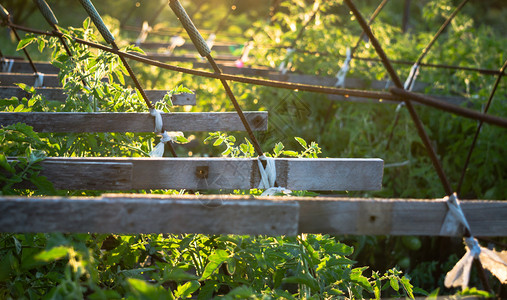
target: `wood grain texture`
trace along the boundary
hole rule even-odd
[[[193,158],[48,158],[41,163],[46,177],[53,182],[62,178],[54,162],[64,162],[69,171],[75,170],[79,174],[89,172],[99,186],[102,179],[100,173],[89,169],[89,163],[105,164],[132,164],[132,189],[180,189],[203,190],[234,189],[249,189],[259,187],[260,177],[257,159],[247,158]],[[319,191],[342,190],[377,190],[381,189],[383,170],[383,161],[379,159],[337,159],[333,158],[317,159],[296,159],[282,158],[275,160],[277,175],[277,183],[281,186],[294,190],[314,190]],[[103,190],[126,190],[121,186],[116,187],[109,184],[105,187],[98,186],[94,189]],[[205,166],[208,170],[207,179],[197,175],[196,170]],[[108,180],[115,180],[108,173]],[[85,189],[76,185],[75,189]],[[71,174],[67,175],[72,178],[77,178]]]
[[[16,60],[13,65],[11,71],[13,73],[33,73],[33,70],[31,66],[28,61],[20,61]],[[37,71],[46,74],[58,74],[59,70],[59,69],[48,62],[35,62],[35,64]]]
[[[36,77],[34,74],[20,73],[0,73],[0,86],[15,86],[15,83],[23,83],[33,87]],[[44,74],[43,83],[43,87],[56,87],[61,86],[60,82],[56,74]]]
[[[228,52],[230,51],[230,47],[242,47],[243,45],[235,43],[234,43],[215,42],[212,48],[213,51],[222,52]],[[152,49],[167,48],[171,46],[171,43],[165,42],[152,42],[148,41],[140,44],[141,49]],[[195,50],[195,46],[190,42],[192,41],[187,42],[181,46],[175,48],[175,50]],[[131,42],[131,44],[135,44],[135,42]]]
[[[447,211],[447,204],[440,200],[377,199],[373,198],[323,198],[303,199],[299,200],[300,208],[300,215],[299,228],[300,232],[313,233],[368,235],[386,234],[393,235],[419,235],[438,236]],[[507,236],[507,201],[468,201],[461,201],[461,206],[471,227],[472,233],[477,236]]]
[[[264,77],[273,80],[321,86],[334,86],[337,80],[336,77],[310,75],[306,74],[292,73],[282,74],[276,70],[264,67],[249,67],[237,68],[234,64],[226,63],[221,63],[220,67],[224,73],[234,75],[257,76]],[[383,90],[388,83],[387,81],[365,80],[364,79],[347,77],[346,80],[346,87],[354,89],[366,89]],[[203,68],[210,69],[211,65],[206,62],[193,62],[193,68]],[[413,91],[423,91],[428,85],[420,82],[416,82]]]
[[[100,197],[88,198],[0,196],[0,211],[4,212],[0,217],[0,232],[87,232],[110,233],[178,233],[294,235],[300,233],[343,234],[356,235],[415,235],[438,236],[447,211],[446,203],[440,200],[314,197],[259,197],[224,195],[182,195],[109,194]],[[475,236],[507,236],[507,201],[489,201],[469,200],[460,203]]]
[[[90,132],[154,132],[154,117],[147,113],[108,113],[94,112],[90,113],[70,112],[37,112],[15,113],[0,112],[0,125],[4,126],[20,122],[32,126],[35,132],[65,132],[69,133]],[[234,112],[214,112],[192,113],[177,112],[162,114],[163,124],[163,129],[170,131],[246,131],[238,115]],[[253,130],[258,131],[267,129],[268,112],[245,112],[245,115]]]
[[[54,197],[42,198],[0,197],[0,232],[21,232],[126,233],[165,233],[240,234],[297,235],[298,206],[296,203],[279,200],[268,201],[226,196],[207,196],[203,198],[188,196],[138,195],[123,195],[113,194],[95,198],[74,198]]]
[[[163,62],[194,62],[200,60],[200,57],[198,53],[192,54],[170,55],[161,53],[147,52],[146,55],[138,55],[146,58],[155,60]],[[213,55],[213,58],[217,61],[224,61],[231,62],[236,61],[239,57],[231,55],[225,54],[221,54],[217,55]]]
[[[67,98],[63,88],[36,88],[36,93],[44,96],[47,100],[64,102]],[[9,99],[12,97],[16,97],[20,99],[24,97],[31,97],[31,95],[18,87],[10,87],[0,86],[0,99]],[[173,94],[171,98],[173,105],[177,106],[188,105],[196,105],[196,94],[184,93],[179,94]],[[145,90],[146,93],[149,99],[154,103],[161,101],[165,95],[170,91],[166,90]]]

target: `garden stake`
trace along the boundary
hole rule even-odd
[[[12,20],[10,15],[8,11],[0,4],[0,16],[2,17],[3,21],[13,32],[18,42],[22,40],[21,39],[17,32],[17,31],[12,25]],[[29,62],[29,63],[35,74],[38,74],[38,71],[29,54],[25,48],[22,49]]]
[[[107,43],[109,43],[116,52],[128,72],[136,87],[141,94],[145,102],[150,109],[154,109],[154,106],[149,99],[130,66],[126,60],[121,54],[117,45],[114,38],[109,30],[104,23],[102,19],[90,0],[80,0],[81,3]],[[168,147],[174,157],[178,157],[170,141],[164,144],[169,146]]]
[[[419,135],[425,146],[445,190],[446,194],[450,196],[452,193],[452,189],[434,149],[421,121],[411,101],[409,100],[405,100],[406,105],[415,124]],[[381,46],[364,19],[351,0],[345,0],[346,3],[355,16],[364,31],[368,36],[379,57],[381,58],[386,69],[397,88],[402,89],[403,85],[401,81],[386,55]]]
[[[334,106],[335,102],[331,101],[324,119],[323,126],[321,127],[320,134],[322,135],[331,116],[335,114],[336,109],[334,109]],[[383,0],[375,10],[370,17],[369,22],[368,20],[368,25],[371,25],[375,19],[385,6],[387,4],[388,0]],[[362,31],[355,45],[350,51],[350,59],[354,58],[354,54],[360,45],[365,35],[365,31]]]
[[[446,177],[441,164],[434,150],[422,124],[410,100],[405,101],[407,107],[418,130],[420,136],[427,149],[431,159],[441,180],[445,190],[450,197],[452,193],[452,189],[449,182]],[[344,0],[356,17],[360,25],[369,37],[371,42],[380,58],[382,59],[385,67],[392,79],[398,89],[402,89],[403,87],[401,81],[382,48],[370,29],[364,19],[351,0]],[[467,229],[466,229],[463,237],[472,237],[471,232]],[[482,282],[485,289],[489,287],[487,282]],[[486,277],[484,273],[484,276],[480,276],[481,281]],[[480,264],[480,261],[476,260],[476,264]],[[480,271],[484,272],[481,265]]]
[[[459,197],[461,190],[462,186],[468,165],[474,149],[477,142],[478,137],[484,122],[480,121],[478,125],[471,145],[460,177],[456,192]],[[507,67],[507,60],[506,60],[500,70],[500,74],[497,78],[494,84],[492,91],[491,91],[485,108],[483,112],[485,114],[487,113],[492,102],[493,98],[498,86],[505,71]]]
[[[438,38],[443,32],[461,9],[469,0],[463,0],[457,7],[453,12],[445,21],[439,29],[432,39],[424,49],[412,67],[411,71],[405,83],[404,88],[411,91],[420,68],[422,61],[429,52],[429,51]],[[399,107],[396,111],[395,118],[387,143],[386,150],[388,150],[391,141],[396,127],[398,123],[401,109],[403,103],[401,103],[397,106]]]
[[[67,43],[63,37],[63,34],[59,29],[57,25],[58,21],[56,17],[50,7],[45,0],[34,0],[34,1],[39,9],[43,16],[49,24],[49,25],[53,27],[53,32],[59,39],[69,57],[72,57],[73,55]],[[85,79],[83,78],[82,77],[81,81],[86,88],[88,85]]]
[[[207,44],[194,25],[181,5],[178,0],[170,0],[169,5],[179,19],[201,56],[206,58],[213,68],[216,74],[221,75],[222,73],[220,69],[214,60],[210,53],[211,52]],[[220,80],[224,88],[244,126],[252,142],[253,147],[259,156],[264,156],[263,152],[247,120],[226,80],[221,78]]]

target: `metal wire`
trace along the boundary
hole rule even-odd
[[[461,190],[469,163],[474,149],[476,145],[482,126],[484,122],[480,121],[475,132],[472,143],[469,150],[464,166],[462,170],[458,185],[456,191],[459,196],[461,191]],[[507,68],[507,60],[506,60],[500,70],[500,75],[497,77],[491,92],[490,93],[488,100],[483,112],[485,114],[487,113],[492,102],[494,96],[503,74]]]

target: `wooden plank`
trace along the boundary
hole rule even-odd
[[[292,73],[290,72],[283,74],[274,69],[263,67],[248,67],[238,68],[233,64],[224,62],[219,65],[223,72],[227,74],[235,75],[254,76],[264,77],[273,80],[321,86],[334,86],[337,80],[336,77],[311,75],[307,74]],[[353,89],[365,89],[384,90],[388,82],[386,81],[369,80],[350,77],[346,77],[346,87]],[[212,69],[211,65],[207,62],[193,62],[193,68],[201,68]],[[416,82],[413,91],[424,91],[428,84],[420,82]]]
[[[94,198],[83,198],[50,197],[44,198],[14,197],[0,197],[0,232],[25,232],[108,233],[165,233],[240,234],[297,235],[298,204],[280,199],[263,201],[244,197],[224,196],[207,196],[198,199],[194,196],[140,195],[123,195],[113,194]]]
[[[194,54],[182,54],[177,56],[161,53],[157,53],[149,52],[144,55],[138,55],[146,58],[155,60],[163,62],[188,62],[203,61],[204,59],[197,52]],[[220,54],[213,56],[216,61],[235,61],[240,58],[232,55]]]
[[[242,47],[242,44],[232,43],[219,42],[215,42],[212,48],[213,51],[228,52],[230,51],[230,47]],[[144,42],[139,45],[143,49],[152,49],[167,48],[171,46],[171,43],[165,42],[153,42],[147,41],[149,42]],[[187,40],[183,45],[175,48],[175,49],[188,50],[195,51],[196,49],[190,40]],[[135,42],[131,42],[131,44],[135,44]]]
[[[33,70],[29,62],[25,61],[20,61],[16,60],[13,64],[12,66],[11,73],[29,73],[33,74]],[[47,62],[35,62],[35,64],[37,71],[46,74],[58,74],[59,70],[60,69]]]
[[[6,126],[20,122],[32,126],[35,132],[66,132],[70,133],[89,132],[153,132],[154,128],[154,117],[147,113],[120,113],[86,112],[22,112],[18,113],[0,112],[0,125]],[[244,131],[245,129],[237,113],[233,112],[203,112],[201,113],[191,112],[162,113],[163,128],[168,131]],[[267,124],[268,112],[245,112],[245,115],[251,126],[252,130],[258,131],[267,129]]]
[[[0,232],[86,232],[109,233],[177,233],[294,235],[298,233],[308,233],[362,235],[415,235],[438,236],[447,211],[446,203],[440,200],[390,199],[364,198],[304,197],[259,197],[224,195],[182,195],[106,194],[101,197],[89,198],[2,196],[0,202]],[[490,201],[468,200],[460,203],[474,235],[479,236],[507,236],[507,201]]]
[[[132,189],[179,189],[202,190],[235,189],[250,189],[259,187],[260,176],[257,159],[253,158],[203,158],[197,157],[175,158],[48,158],[41,163],[43,169],[42,174],[53,182],[60,179],[58,169],[50,165],[51,169],[45,166],[57,162],[65,162],[70,171],[83,172],[95,172],[91,169],[81,170],[81,163],[132,163]],[[381,189],[383,170],[383,160],[374,158],[366,159],[332,158],[304,159],[279,158],[275,160],[277,175],[277,183],[281,186],[293,190],[337,191],[374,190]],[[109,185],[103,188],[99,186],[95,189],[104,190],[122,190],[123,186],[116,188]],[[99,173],[92,175],[98,184],[103,180]],[[206,168],[205,177],[198,172]],[[70,174],[70,178],[79,178]],[[77,186],[76,189],[87,189]]]
[[[299,232],[316,233],[366,235],[419,235],[438,236],[447,211],[447,204],[441,200],[386,199],[366,198],[337,198],[319,197],[302,199],[298,201],[300,205],[300,211]],[[462,200],[461,207],[471,227],[472,233],[477,236],[507,236],[507,201],[494,201]]]
[[[36,92],[44,97],[49,100],[54,101],[58,101],[63,102],[67,100],[67,96],[64,92],[64,88],[36,88]],[[31,95],[18,87],[4,87],[0,86],[0,99],[8,99],[12,97],[16,97],[20,99],[24,97],[31,97]],[[196,94],[184,93],[179,94],[173,94],[171,98],[173,105],[178,106],[189,105],[196,106]],[[148,97],[151,101],[155,103],[161,101],[165,95],[170,91],[168,90],[145,90]],[[133,90],[132,93],[136,93]]]
[[[17,83],[23,83],[33,87],[37,75],[32,74],[20,73],[0,73],[0,86],[13,86]],[[61,86],[60,82],[58,78],[58,75],[54,74],[44,74],[43,83],[43,87],[56,87]]]

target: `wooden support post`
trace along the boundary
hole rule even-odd
[[[0,112],[0,125],[6,126],[20,122],[33,127],[34,131],[41,132],[66,132],[70,133],[91,132],[153,132],[154,128],[154,118],[148,113],[111,113],[93,112],[89,113],[73,112],[36,112],[18,113]],[[162,114],[164,129],[168,131],[203,131],[207,132],[216,131],[244,131],[244,127],[241,122],[237,114],[233,112],[212,112],[194,113],[176,112]],[[268,112],[244,112],[253,129],[258,131],[267,129],[267,124]]]

